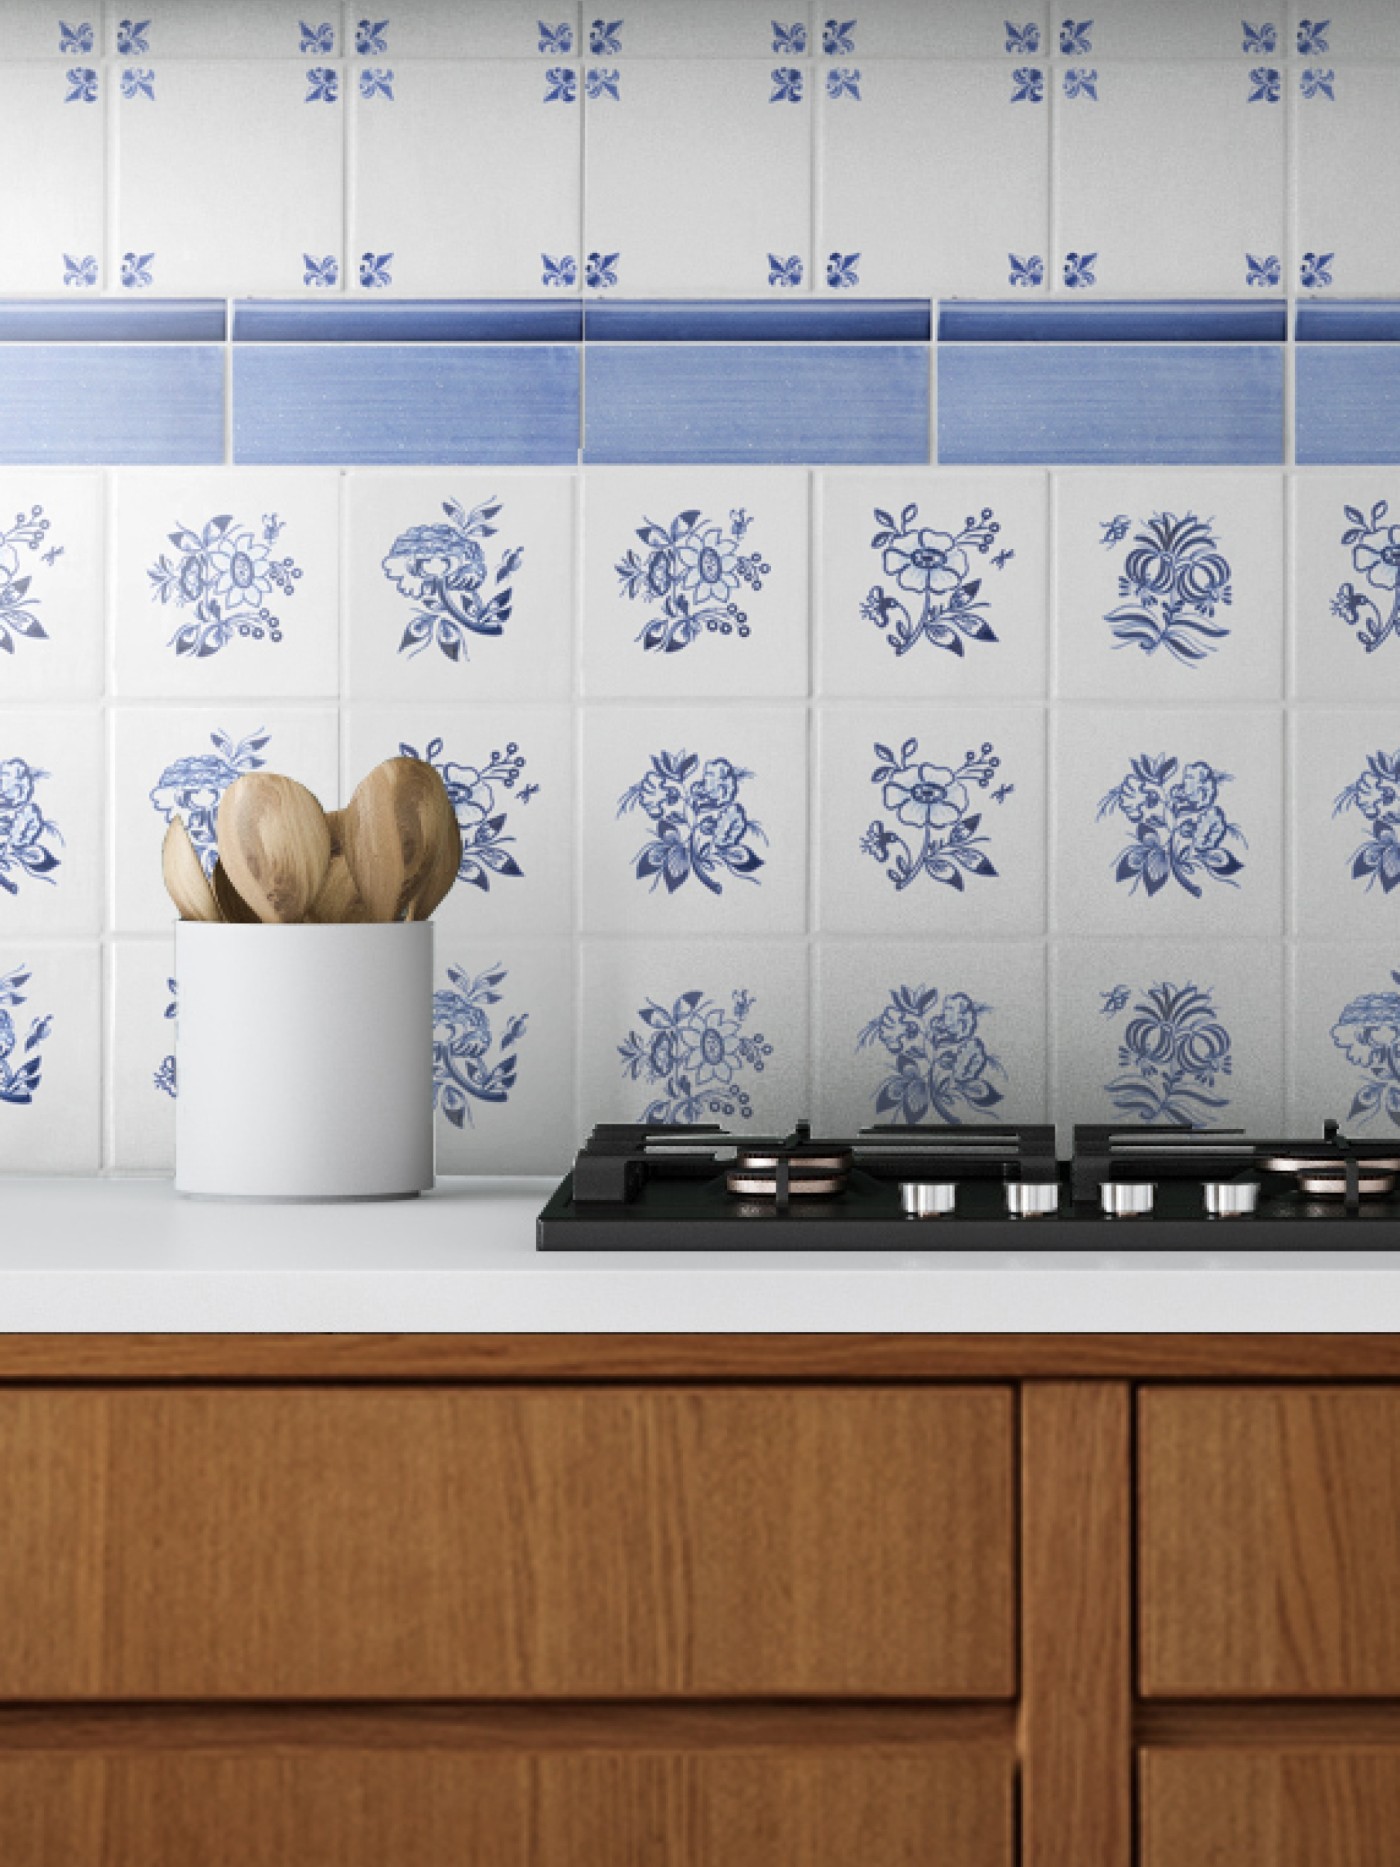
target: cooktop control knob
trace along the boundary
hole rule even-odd
[[[1038,1218],[1057,1212],[1059,1201],[1059,1186],[1057,1181],[1007,1180],[1005,1187],[1005,1198],[1008,1215],[1013,1218]]]
[[[955,1210],[957,1188],[954,1182],[900,1182],[900,1205],[906,1215],[918,1218],[932,1218],[950,1215]]]
[[[1213,1218],[1227,1218],[1253,1215],[1257,1206],[1260,1183],[1256,1180],[1235,1179],[1222,1181],[1207,1181],[1203,1183],[1205,1210]]]
[[[1101,1185],[1100,1194],[1102,1211],[1107,1217],[1116,1219],[1146,1216],[1153,1210],[1156,1184],[1149,1182],[1108,1181]]]

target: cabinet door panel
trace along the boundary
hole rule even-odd
[[[1348,1388],[1153,1390],[1140,1396],[1140,1612],[1142,1688],[1148,1694],[1187,1696],[1335,1696],[1400,1694],[1400,1388]]]
[[[1006,1389],[9,1390],[0,1403],[0,1698],[831,1696],[1007,1697],[1014,1689],[1012,1412]]]
[[[1400,1830],[1400,1753],[1340,1750],[1306,1751],[1232,1749],[1215,1753],[1147,1753],[1142,1764],[1143,1867],[1394,1867]]]

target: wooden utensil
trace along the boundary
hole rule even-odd
[[[183,819],[177,815],[171,818],[162,846],[162,870],[167,891],[185,921],[218,922],[221,916],[213,891]]]
[[[432,820],[428,826],[429,846],[429,863],[407,906],[406,920],[421,921],[429,918],[454,885],[462,859],[462,841],[460,827],[450,798],[440,780],[441,804],[432,805]]]
[[[321,924],[363,923],[369,918],[345,859],[343,838],[344,810],[325,812],[327,825],[331,838],[331,857],[323,884],[308,913],[308,921]]]
[[[323,886],[331,858],[331,834],[320,804],[309,790],[285,776],[262,771],[243,774],[224,791],[218,814],[219,857],[238,895],[262,921],[283,924],[301,922]]]
[[[460,862],[460,834],[452,804],[439,774],[427,762],[400,757],[384,761],[363,778],[342,814],[345,859],[371,922],[397,921],[411,912],[422,919],[442,900]]]
[[[258,924],[259,917],[240,896],[230,880],[221,859],[216,864],[211,881],[211,885],[220,921],[232,924]]]

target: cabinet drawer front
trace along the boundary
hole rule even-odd
[[[1143,1690],[1149,1694],[1203,1696],[1396,1694],[1400,1684],[1400,1388],[1149,1391],[1140,1397],[1140,1617]]]
[[[1142,1867],[1394,1867],[1400,1830],[1400,1755],[1393,1751],[1232,1749],[1211,1753],[1148,1752],[1142,1762]]]
[[[1014,1690],[1012,1405],[1007,1389],[678,1389],[9,1391],[0,1395],[0,1698],[817,1696],[1005,1697]]]

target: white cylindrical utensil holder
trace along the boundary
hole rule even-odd
[[[176,1190],[197,1197],[321,1200],[412,1197],[433,1184],[432,926],[429,922],[361,925],[234,925],[181,922],[176,929],[177,1020]]]

